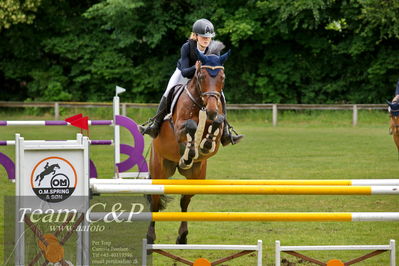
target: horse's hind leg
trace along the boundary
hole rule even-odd
[[[187,244],[188,226],[186,221],[182,221],[180,227],[179,226],[178,236],[176,242],[176,244]],[[193,195],[182,195],[181,197],[180,204],[182,213],[183,212],[187,212],[188,206],[190,202]]]
[[[147,243],[150,244],[154,244],[156,238],[155,227],[155,222],[152,221],[149,226],[148,228],[147,235]],[[160,208],[160,195],[151,195],[151,204],[150,208],[151,212],[158,212]]]
[[[188,179],[205,179],[206,175],[206,169],[207,161],[205,160],[200,162],[194,163],[192,168],[187,170],[181,169],[179,169],[179,172]],[[178,244],[187,244],[188,226],[188,225],[187,221],[182,221],[179,228],[178,232],[178,236],[176,242]],[[186,212],[188,211],[188,207],[191,200],[191,198],[195,195],[182,195],[180,202],[181,210],[182,212]]]
[[[211,152],[214,152],[216,147],[216,140],[217,136],[221,133],[221,126],[224,121],[224,116],[222,115],[218,115],[216,119],[213,122],[208,128],[208,133],[205,138],[201,141],[200,148],[201,155],[202,154],[207,154]]]
[[[151,155],[149,169],[150,167],[150,177],[153,179],[165,179],[173,175],[176,169],[176,163],[170,161],[163,158],[152,145],[151,148]],[[166,195],[149,195],[150,201],[150,208],[151,212],[158,212],[166,207],[167,200],[163,200]],[[156,238],[155,227],[155,222],[151,222],[148,228],[147,235],[147,241],[149,244],[153,244]]]

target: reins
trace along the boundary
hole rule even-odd
[[[187,94],[192,102],[201,110],[205,110],[205,106],[203,104],[201,105],[197,102],[193,96],[187,88],[187,87],[186,85],[184,89]]]

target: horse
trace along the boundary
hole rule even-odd
[[[52,174],[54,175],[56,173],[56,169],[60,169],[60,168],[59,164],[53,164],[49,166],[49,165],[48,161],[44,167],[44,170],[39,174],[36,176],[35,180],[36,182],[39,178],[39,184],[38,184],[40,187],[41,182],[47,175]]]
[[[223,64],[228,58],[230,51],[222,55],[205,55],[198,53],[199,60],[196,65],[194,77],[187,83],[174,108],[171,118],[163,121],[158,136],[152,141],[149,165],[150,179],[166,179],[172,176],[176,170],[187,179],[206,179],[207,159],[215,155],[218,151],[225,120],[222,101],[225,77]],[[166,195],[150,195],[150,208],[152,212],[158,212],[166,207],[167,199]],[[187,221],[183,221],[180,225],[176,244],[186,244],[188,231]],[[194,195],[182,195],[180,201],[181,212],[187,212],[190,201]],[[155,222],[151,222],[148,228],[147,237],[148,243],[154,243],[156,238],[155,229]]]
[[[392,136],[398,151],[399,153],[399,103],[393,102],[387,102],[389,106],[390,120],[390,129],[389,131]]]

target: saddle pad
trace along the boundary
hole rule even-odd
[[[172,97],[171,103],[170,106],[169,113],[165,116],[164,120],[166,120],[170,119],[173,113],[173,111],[180,96],[183,91],[185,86],[181,85],[183,84],[179,84],[172,88],[172,96],[169,95],[168,97]]]

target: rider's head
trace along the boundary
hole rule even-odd
[[[202,37],[208,37],[213,38],[215,35],[214,31],[214,27],[212,23],[209,20],[205,19],[199,19],[193,24],[192,28],[192,32]]]
[[[195,22],[192,27],[192,34],[191,38],[197,40],[198,44],[203,48],[205,49],[210,44],[211,38],[215,37],[214,27],[212,23],[209,20],[205,19],[200,19],[196,21]]]

